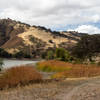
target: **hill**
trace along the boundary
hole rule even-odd
[[[60,47],[67,48],[74,46],[84,34],[83,34],[76,32],[61,32],[51,31],[51,30],[44,27],[38,26],[31,26],[27,24],[17,21],[13,20],[8,18],[9,19],[0,19],[0,47],[3,48],[10,53],[13,53],[11,54],[18,52],[18,51],[22,51],[28,54],[30,54],[38,56],[40,56],[38,55],[50,48]]]

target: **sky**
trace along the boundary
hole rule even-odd
[[[99,34],[100,32],[100,0],[0,0],[0,18],[10,18],[15,20],[20,21],[27,23],[31,25],[44,26],[53,30],[62,31],[76,31],[84,33],[95,34]]]

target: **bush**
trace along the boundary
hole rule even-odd
[[[93,65],[87,65],[77,64],[70,69],[72,70],[69,70],[62,72],[57,73],[51,76],[53,78],[74,78],[87,77],[91,77],[100,76],[100,67]]]
[[[47,61],[39,62],[37,65],[37,69],[41,71],[48,72],[60,72],[68,70],[72,69],[71,68],[71,64],[61,61],[53,60],[49,60]]]
[[[40,82],[38,81],[42,80],[42,78],[41,74],[36,71],[33,67],[34,66],[22,66],[18,67],[14,67],[6,70],[0,77],[0,89],[3,89],[7,87],[9,88],[14,87],[18,85],[24,85],[35,82]]]
[[[54,53],[51,49],[50,51],[48,51],[47,55],[47,59],[50,60],[54,59]]]
[[[57,60],[69,62],[72,62],[74,60],[73,56],[71,56],[67,50],[63,48],[57,48],[55,49],[50,49],[45,52],[42,54],[42,58],[44,58],[48,60],[55,60],[53,59]]]
[[[83,59],[75,58],[74,59],[72,63],[75,64],[83,64],[84,62],[83,63],[84,60]]]
[[[31,56],[30,55],[23,52],[24,51],[20,51],[18,52],[13,55],[13,57],[18,58],[31,58]]]
[[[51,40],[49,40],[49,43],[53,43],[53,41]]]
[[[63,61],[69,61],[70,60],[70,56],[68,52],[68,51],[63,48],[57,48],[56,51],[56,59]]]
[[[81,39],[73,49],[72,52],[72,54],[78,58],[83,59],[87,59],[88,58],[91,62],[92,60],[92,56],[94,56],[98,53],[100,53],[100,34],[96,35],[86,35],[81,38]]]
[[[7,52],[2,48],[0,48],[0,57],[5,58],[9,58],[13,56]]]
[[[22,58],[24,55],[25,54],[21,51],[18,52],[13,55],[13,56],[17,58]]]

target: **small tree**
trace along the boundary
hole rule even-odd
[[[69,61],[70,59],[70,55],[68,51],[63,48],[57,48],[56,51],[56,59],[63,61]]]
[[[51,49],[50,51],[48,51],[47,55],[47,59],[52,60],[50,59],[54,59],[54,53]]]

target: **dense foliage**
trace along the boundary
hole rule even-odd
[[[0,57],[3,58],[31,58],[31,56],[29,54],[25,53],[22,51],[20,51],[14,54],[11,54],[6,51],[2,48],[0,48]]]
[[[20,51],[14,54],[13,55],[14,58],[31,58],[31,56],[30,55],[23,52],[24,51]]]
[[[67,50],[63,48],[58,48],[49,50],[45,53],[44,53],[42,57],[48,60],[53,60],[54,59],[62,61],[68,61],[69,62],[73,60],[73,58]]]
[[[3,58],[10,58],[12,55],[5,51],[4,49],[0,48],[0,57]]]
[[[83,36],[79,42],[77,43],[76,48],[75,46],[72,52],[72,54],[78,58],[83,59],[89,58],[90,61],[92,61],[92,56],[94,56],[99,53],[100,53],[100,35],[99,34],[97,35],[87,35]]]
[[[69,61],[70,60],[70,56],[68,51],[63,48],[57,48],[56,51],[55,55],[56,53],[56,57],[58,60],[65,61]]]

